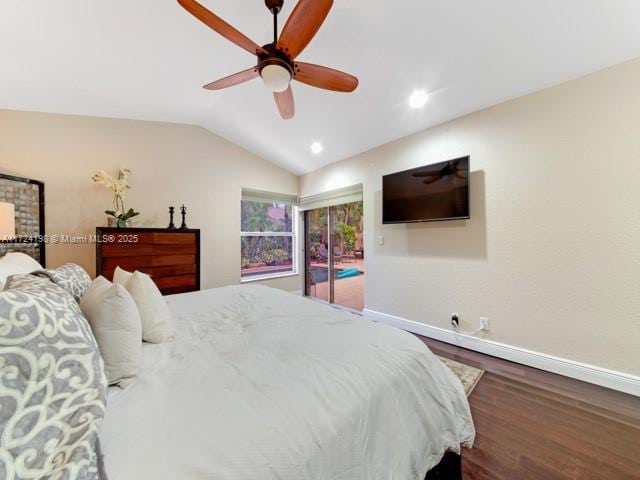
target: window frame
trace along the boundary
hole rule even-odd
[[[298,223],[299,212],[297,204],[281,200],[275,194],[273,199],[256,200],[242,196],[241,201],[247,201],[257,203],[271,203],[289,206],[291,207],[291,232],[275,232],[271,231],[255,232],[248,232],[242,231],[242,210],[240,217],[241,226],[240,231],[240,240],[246,237],[286,237],[291,238],[291,271],[268,273],[259,275],[243,276],[242,267],[242,263],[240,270],[240,283],[248,283],[252,282],[299,275],[298,256]]]

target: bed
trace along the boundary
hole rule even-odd
[[[474,438],[474,427],[465,395],[459,380],[412,334],[294,295],[260,285],[226,287],[166,297],[174,320],[175,339],[168,344],[144,344],[142,371],[134,384],[125,389],[111,388],[100,436],[108,480],[156,480],[160,479],[289,480],[423,480],[428,471],[438,464],[446,452],[459,452],[462,445],[470,446]]]

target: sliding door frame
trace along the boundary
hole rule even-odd
[[[335,285],[335,268],[334,235],[335,217],[336,207],[334,206],[326,207],[328,208],[327,217],[328,241],[328,248],[329,252],[328,257],[328,264],[329,298],[329,302],[331,305],[335,305],[335,293],[334,289]]]
[[[328,206],[304,211],[304,243],[305,247],[304,264],[304,272],[305,282],[304,295],[318,301],[342,308],[351,309],[335,303],[335,260],[334,237],[335,233],[334,229],[336,222],[336,214],[337,210],[336,206]],[[309,226],[310,222],[310,212],[318,209],[326,209],[327,213],[327,248],[328,252],[327,257],[328,291],[328,299],[326,300],[315,297],[311,295],[311,267]]]
[[[304,289],[303,294],[307,297],[311,297],[311,274],[310,267],[311,263],[309,225],[309,210],[303,212],[303,221],[304,225],[303,229],[304,241],[304,264],[303,268],[304,276]]]

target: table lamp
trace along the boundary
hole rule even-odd
[[[15,209],[13,204],[4,202],[0,202],[0,239],[5,241],[15,239]]]

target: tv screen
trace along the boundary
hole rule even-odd
[[[469,211],[469,182],[470,156],[451,160],[388,175],[383,177],[383,223],[387,224],[466,219],[470,218]]]

